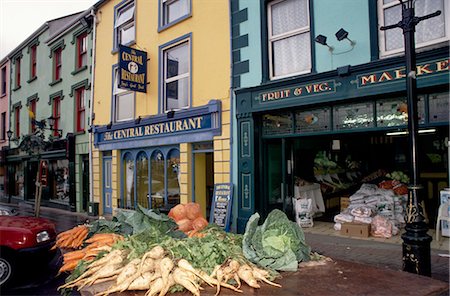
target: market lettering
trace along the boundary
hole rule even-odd
[[[141,65],[143,65],[143,61],[142,56],[138,56],[127,53],[126,52],[122,52],[122,60],[125,61],[132,61]]]
[[[202,124],[204,121],[204,116],[184,119],[168,122],[152,124],[143,126],[123,129],[117,130],[113,132],[105,132],[103,139],[105,141],[133,138],[154,135],[169,134],[184,131],[195,130],[202,129]]]
[[[287,90],[283,90],[266,93],[262,94],[262,100],[263,102],[267,101],[271,101],[280,99],[285,98],[290,96],[290,91],[288,88]]]
[[[364,75],[360,75],[358,81],[360,86],[364,86],[374,84],[405,78],[406,76],[404,66],[402,68],[375,73],[372,73]],[[449,70],[449,59],[446,60],[438,61],[437,62],[421,64],[416,66],[416,74],[418,77],[420,76],[433,74],[438,72],[447,71]]]
[[[126,69],[121,69],[121,76],[122,80],[124,80],[133,82],[141,84],[144,84],[145,82],[145,73],[141,74],[134,74],[130,72],[125,70]]]

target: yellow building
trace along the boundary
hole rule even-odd
[[[113,0],[97,2],[96,7],[96,39],[93,106],[94,144],[92,155],[93,161],[93,200],[99,203],[99,214],[110,214],[117,208],[135,208],[139,205],[166,210],[176,204],[195,201],[201,204],[205,215],[209,215],[213,184],[230,182],[230,76],[230,33],[228,1],[190,0]],[[124,88],[118,88],[119,81]]]

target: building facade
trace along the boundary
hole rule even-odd
[[[8,55],[12,62],[10,80],[10,124],[9,129],[12,133],[11,144],[6,157],[9,181],[12,185],[9,194],[21,200],[30,201],[35,199],[37,171],[41,161],[45,161],[48,166],[47,185],[43,187],[42,202],[46,205],[81,211],[87,209],[88,192],[89,184],[84,183],[89,166],[87,161],[88,147],[87,127],[88,123],[88,100],[90,96],[90,86],[92,35],[90,10],[49,21],[43,25]],[[22,148],[33,134],[43,129],[47,145],[39,153],[27,154]]]
[[[325,216],[331,219],[339,210],[340,198],[354,193],[364,180],[393,171],[409,172],[409,150],[405,131],[407,122],[404,49],[402,30],[380,31],[381,26],[397,23],[401,18],[401,7],[397,1],[360,1],[304,0],[232,1],[233,66],[244,70],[232,74],[235,89],[236,121],[236,146],[237,219],[238,231],[242,232],[250,215],[257,211],[265,215],[276,207],[293,216],[292,198],[299,194],[295,191],[302,182],[320,184],[324,202]],[[421,22],[416,31],[418,106],[420,133],[420,175],[426,209],[431,226],[439,204],[439,190],[448,186],[449,62],[449,6],[447,1],[416,1],[416,14],[421,16],[441,9],[441,16]]]
[[[0,156],[0,195],[5,194],[5,189],[8,184],[5,177],[6,173],[5,160],[5,152],[9,144],[7,134],[7,132],[9,129],[9,78],[10,64],[8,59],[4,57],[4,59],[0,61],[0,151],[1,149]]]
[[[113,1],[100,1],[96,4],[97,14],[94,97],[93,110],[94,114],[93,183],[93,202],[98,203],[100,214],[110,214],[117,208],[135,209],[139,205],[166,211],[177,204],[192,201],[200,203],[205,216],[209,216],[213,184],[230,182],[231,154],[230,132],[231,120],[230,91],[231,84],[229,6],[227,1],[200,1],[185,0],[169,1],[117,0]],[[141,69],[147,74],[140,77]],[[214,38],[210,37],[214,27]]]

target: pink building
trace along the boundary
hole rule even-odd
[[[10,85],[9,81],[10,65],[9,59],[5,58],[0,61],[0,196],[5,192],[5,181],[6,169],[5,162],[4,155],[5,157],[4,149],[8,148],[8,141],[7,132],[9,129],[9,95]]]

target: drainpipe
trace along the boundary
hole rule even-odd
[[[234,68],[233,59],[233,50],[232,45],[233,41],[232,30],[232,23],[230,20],[229,24],[230,36],[230,86],[229,98],[230,96],[230,148],[231,146],[230,153],[230,182],[232,185],[234,184],[234,179],[233,168],[234,164],[233,157],[234,153],[233,152],[235,143],[234,142],[234,126],[233,122],[234,114],[234,102],[233,79],[233,66]],[[237,209],[234,204],[239,204],[234,200],[238,201],[237,190],[237,183],[236,185],[236,189],[233,185],[233,195],[234,196],[232,204],[232,216],[236,212],[236,217],[232,217],[230,223],[231,223],[230,228],[237,232],[237,225],[233,228],[233,220],[237,220]],[[229,19],[232,20],[232,14],[231,1],[228,1],[229,9]]]
[[[96,45],[96,26],[97,20],[95,11],[92,8],[90,14],[93,18],[93,36],[92,55],[92,59],[91,82],[91,88],[89,102],[89,106],[90,110],[89,115],[89,122],[88,124],[91,131],[89,134],[89,193],[89,201],[92,203],[94,199],[93,196],[93,155],[92,150],[93,140],[92,142],[93,134],[93,113],[94,106],[93,102],[94,90],[95,67]]]

